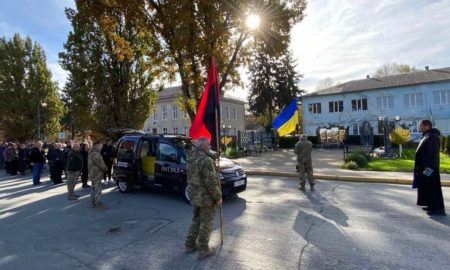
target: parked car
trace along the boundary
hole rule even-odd
[[[123,193],[131,192],[135,186],[156,187],[173,190],[177,190],[181,192],[185,200],[189,203],[189,195],[187,191],[186,158],[186,151],[192,144],[192,140],[186,136],[172,135],[133,134],[124,136],[116,143],[116,153],[117,159],[114,165],[114,173],[113,177],[117,184],[119,191]],[[220,161],[220,176],[222,192],[223,196],[231,194],[235,194],[245,190],[247,185],[247,180],[246,173],[240,165],[221,156]]]

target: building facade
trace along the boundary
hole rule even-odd
[[[176,97],[180,90],[180,86],[165,88],[159,95],[154,111],[146,121],[143,131],[148,133],[159,134],[181,134],[188,135],[191,124],[188,114],[181,110],[176,104]],[[245,102],[227,97],[220,97],[221,115],[221,135],[237,135],[237,131],[245,131],[245,127],[244,106]]]
[[[388,76],[380,78],[370,78],[368,75],[366,79],[346,82],[342,84],[306,95],[302,97],[303,112],[303,122],[304,132],[311,136],[316,136],[318,128],[340,126],[348,129],[349,135],[361,135],[369,130],[373,130],[373,135],[382,134],[384,125],[388,124],[392,127],[399,126],[409,128],[411,133],[411,139],[416,140],[420,138],[419,123],[422,119],[431,119],[434,126],[446,135],[450,134],[450,68],[444,68],[430,70],[426,67],[424,71]]]

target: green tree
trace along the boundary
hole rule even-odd
[[[391,64],[386,64],[378,68],[372,75],[372,77],[379,78],[390,75],[392,75],[404,73],[408,73],[413,72],[419,70],[415,67],[407,64],[401,64],[393,63]]]
[[[402,155],[402,145],[409,141],[410,135],[410,131],[409,129],[399,128],[395,128],[389,135],[389,137],[390,141],[394,143],[399,145],[399,157],[403,156]]]
[[[66,9],[66,14],[73,27],[64,46],[67,51],[60,53],[61,64],[69,73],[69,79],[64,89],[64,93],[68,104],[69,113],[66,117],[66,123],[70,124],[72,130],[83,135],[89,131],[105,135],[113,135],[116,129],[141,129],[155,104],[157,92],[153,81],[158,71],[158,64],[149,50],[152,46],[152,40],[147,40],[134,20],[125,18],[124,13],[119,9],[112,10],[110,14],[118,21],[107,35],[100,27],[101,19],[90,16],[84,1],[76,1],[77,11],[73,9]]]
[[[306,2],[302,0],[276,0],[264,1],[242,0],[131,0],[111,0],[97,1],[77,0],[77,7],[82,7],[89,10],[92,16],[97,18],[103,30],[112,40],[114,44],[118,44],[123,49],[119,51],[125,55],[130,47],[123,37],[115,35],[114,30],[120,22],[113,13],[120,9],[124,15],[123,20],[135,20],[143,37],[152,42],[150,50],[154,52],[153,56],[160,62],[163,79],[172,80],[177,76],[181,81],[181,90],[180,101],[183,105],[183,109],[188,112],[190,118],[193,119],[203,88],[211,55],[215,56],[220,77],[220,89],[225,90],[241,83],[237,69],[248,61],[249,49],[259,42],[249,42],[252,37],[256,41],[260,41],[270,45],[272,51],[276,52],[285,51],[289,42],[291,29],[293,25],[303,19]],[[246,28],[245,21],[249,12],[253,12],[261,16],[262,24],[260,28],[252,32]]]
[[[0,129],[4,130],[6,139],[23,141],[38,138],[39,121],[41,133],[47,135],[55,135],[60,129],[59,120],[64,111],[64,107],[58,94],[56,83],[51,80],[51,74],[47,66],[45,53],[38,43],[33,43],[29,36],[23,39],[19,34],[15,34],[10,40],[5,37],[0,38]],[[40,118],[38,118],[38,109]]]
[[[450,136],[449,134],[446,138],[446,151],[447,155],[449,155],[450,157]]]
[[[268,117],[269,127],[273,119],[274,110],[280,110],[292,101],[293,97],[297,97],[304,91],[299,89],[298,85],[301,76],[295,71],[295,64],[290,53],[287,52],[280,56],[272,56],[266,53],[257,53],[254,57],[249,69],[251,74],[250,79],[250,86],[249,101],[250,111],[256,116],[260,116],[267,113]]]

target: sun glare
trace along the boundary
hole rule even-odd
[[[260,23],[260,18],[259,16],[254,14],[250,14],[247,18],[246,23],[248,28],[252,30],[257,29],[259,27]]]

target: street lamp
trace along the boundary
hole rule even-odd
[[[378,119],[379,121],[383,121],[383,134],[384,148],[384,152],[386,156],[390,154],[390,147],[388,139],[388,133],[389,129],[388,124],[388,117],[379,116]]]

